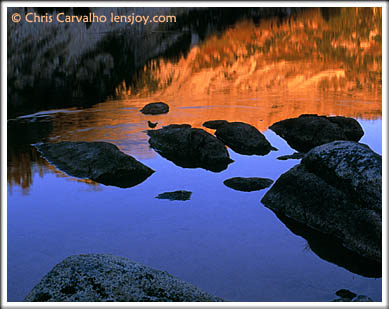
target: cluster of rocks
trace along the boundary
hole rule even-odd
[[[340,297],[340,298],[333,300],[333,302],[373,302],[373,301],[370,297],[363,295],[358,295],[346,289],[341,289],[336,292],[336,295]]]
[[[358,142],[363,135],[363,131],[358,122],[352,118],[302,115],[297,118],[283,120],[272,125],[270,129],[285,139],[290,146],[299,152],[278,159],[301,159],[301,162],[279,177],[274,184],[272,179],[253,177],[235,177],[225,180],[224,184],[232,189],[247,192],[259,190],[272,186],[260,201],[274,212],[283,221],[291,221],[334,239],[353,254],[372,263],[373,277],[381,261],[382,221],[382,158],[367,146]],[[25,301],[222,301],[167,274],[124,259],[107,255],[83,255],[69,258],[56,266],[33,290],[27,297]],[[150,146],[161,155],[181,167],[199,167],[215,172],[223,171],[233,161],[229,156],[226,146],[240,154],[251,155],[264,155],[275,149],[256,128],[246,123],[221,120],[206,121],[203,126],[215,130],[215,136],[199,128],[193,128],[187,124],[172,124],[157,130],[147,130]],[[114,145],[102,142],[63,142],[54,144],[42,143],[35,145],[45,158],[62,170],[72,176],[91,179],[104,184],[122,187],[130,187],[140,183],[150,176],[154,171],[121,151]],[[161,101],[145,105],[141,112],[147,115],[163,114],[169,111],[169,106]],[[180,190],[160,194],[155,198],[186,201],[190,199],[192,192]],[[364,295],[345,296],[341,290],[336,301],[372,301]]]

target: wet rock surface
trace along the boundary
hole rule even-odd
[[[169,111],[169,105],[163,102],[153,102],[155,103],[150,103],[144,106],[140,111],[144,114],[156,115],[161,114],[168,113]]]
[[[275,123],[269,127],[273,131],[282,138],[294,149],[301,152],[307,152],[314,147],[337,140],[345,140],[358,142],[364,134],[363,130],[359,123],[355,119],[339,116],[332,117],[320,116],[313,114],[304,114],[296,118],[287,119]]]
[[[220,140],[226,145],[236,152],[240,154],[249,155],[264,155],[268,154],[272,150],[277,150],[276,148],[272,147],[263,134],[257,130],[254,126],[241,122],[227,122],[223,120],[218,120],[214,121],[210,121],[203,124],[205,126],[209,128],[216,128],[215,135]]]
[[[229,179],[228,179],[223,182],[226,186],[231,188],[235,190],[247,192],[256,191],[269,187],[273,182],[273,180],[266,178],[251,177],[247,178],[239,177],[234,177]]]
[[[183,190],[179,190],[177,191],[169,192],[165,192],[160,194],[155,198],[162,199],[167,199],[171,201],[177,201],[175,200],[181,201],[185,201],[190,200],[192,193],[193,192]]]
[[[179,166],[183,167],[192,168],[200,167],[215,172],[219,172],[227,168],[228,165],[234,161],[229,158],[228,152],[223,143],[212,135],[201,129],[193,128],[187,124],[173,124],[164,127],[158,130],[148,130],[147,133],[150,137],[149,142],[150,146],[158,152],[162,156]]]
[[[382,173],[382,161],[381,156],[372,151],[368,146],[354,142],[344,141],[338,141],[316,147],[306,154],[300,163],[282,175],[265,195],[261,201],[264,205],[273,210],[321,232],[338,238],[345,247],[364,257],[381,263],[382,218],[381,211],[382,206],[381,195]]]
[[[223,301],[222,299],[211,295],[190,284],[172,276],[165,271],[156,270],[142,264],[134,262],[124,257],[119,257],[108,254],[87,254],[71,256],[59,263],[47,274],[41,280],[26,297],[24,301],[31,302],[143,302],[210,302]]]
[[[297,159],[301,159],[303,158],[305,154],[303,153],[296,153],[298,152],[294,153],[290,155],[285,155],[277,157],[278,160],[282,160]]]
[[[120,151],[117,146],[104,142],[61,142],[57,143],[46,143],[36,144],[35,146],[47,160],[61,170],[70,175],[81,178],[87,178],[106,185],[111,185],[125,188],[134,186],[142,182],[150,176],[154,171],[132,157]]]

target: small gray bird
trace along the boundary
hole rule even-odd
[[[157,126],[158,122],[154,123],[150,121],[148,121],[148,126],[151,128],[155,128]]]

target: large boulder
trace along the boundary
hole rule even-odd
[[[134,186],[142,182],[150,176],[154,171],[141,163],[132,157],[120,151],[117,146],[104,142],[59,142],[57,143],[46,143],[36,144],[35,146],[42,155],[59,169],[72,176],[83,178],[87,178],[106,185],[111,185],[125,188]]]
[[[304,114],[296,118],[287,119],[275,123],[269,127],[273,131],[282,138],[294,149],[302,152],[306,152],[315,147],[323,144],[338,140],[345,140],[358,142],[364,134],[363,130],[359,123],[355,119],[339,116],[332,117],[320,116],[313,114]]]
[[[150,103],[145,105],[140,111],[144,114],[148,114],[155,115],[167,113],[169,112],[169,105],[163,102],[153,102],[155,103]]]
[[[108,254],[88,254],[71,256],[59,263],[47,274],[40,281],[24,299],[28,302],[174,302],[212,302],[223,301],[222,299],[211,295],[190,284],[172,276],[165,271],[156,270],[123,257],[119,257]]]
[[[215,133],[216,137],[222,141],[226,145],[236,152],[240,154],[249,155],[264,155],[268,154],[272,150],[277,150],[276,148],[272,147],[263,134],[257,130],[254,126],[241,122],[228,122],[224,120],[216,120],[205,122],[203,125],[209,128],[214,128],[216,129]]]
[[[263,204],[276,212],[293,219],[323,233],[341,240],[343,246],[364,257],[381,262],[382,217],[381,213],[382,207],[381,191],[382,175],[382,161],[381,156],[372,151],[367,145],[348,141],[336,141],[316,147],[306,154],[300,163],[282,175],[280,177],[262,199]]]
[[[161,155],[181,167],[192,168],[200,167],[215,172],[219,172],[227,168],[228,165],[234,161],[229,158],[228,152],[223,143],[212,135],[201,129],[193,128],[187,124],[179,125],[173,124],[164,127],[158,130],[148,130],[147,133],[150,137],[149,142],[150,146],[154,149]]]
[[[256,191],[269,187],[273,182],[274,181],[268,178],[250,177],[234,177],[228,179],[223,182],[226,186],[231,188],[235,190],[247,192]]]

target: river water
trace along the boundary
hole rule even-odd
[[[295,152],[285,141],[268,129],[273,122],[307,113],[348,116],[358,120],[365,132],[361,140],[378,153],[382,153],[381,71],[380,14],[372,9],[365,13],[350,8],[329,19],[317,10],[288,21],[270,20],[255,24],[246,20],[220,34],[212,36],[176,59],[155,59],[148,63],[132,85],[120,85],[117,90],[122,99],[112,99],[89,108],[45,111],[20,117],[34,133],[27,136],[23,130],[8,132],[8,209],[8,301],[21,301],[50,269],[69,255],[88,253],[109,253],[126,257],[154,268],[164,270],[211,293],[232,301],[330,301],[336,298],[335,291],[344,288],[370,297],[381,302],[381,276],[361,265],[357,266],[345,254],[333,257],[339,248],[321,246],[319,237],[319,249],[280,219],[260,202],[267,189],[250,193],[235,191],[225,186],[222,181],[231,177],[263,177],[275,180],[300,160],[280,161],[277,157]],[[203,122],[216,119],[247,122],[257,127],[278,150],[263,156],[244,156],[228,150],[233,161],[224,172],[214,173],[200,168],[194,169],[181,168],[160,156],[148,146],[147,120],[158,122],[158,127],[174,123],[187,123],[200,128]],[[156,171],[151,177],[135,187],[122,189],[68,176],[43,159],[31,144],[43,141],[105,141],[115,144],[122,150]],[[146,104],[155,101],[164,101],[171,107],[168,114],[147,117],[138,111]],[[192,191],[191,199],[187,201],[170,201],[155,198],[158,194],[178,190]],[[360,16],[367,24],[361,25]]]

